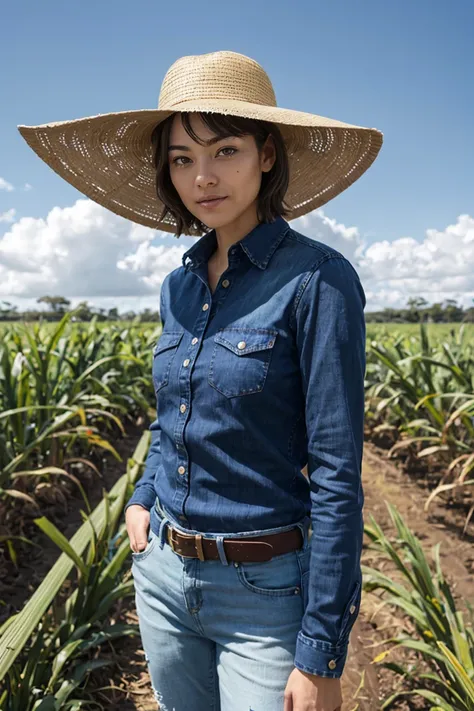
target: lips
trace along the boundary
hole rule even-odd
[[[222,203],[226,198],[227,197],[224,197],[220,198],[209,198],[203,201],[198,202],[198,204],[205,208],[209,208],[208,209],[216,207]]]
[[[206,198],[198,201],[200,204],[204,202],[212,202],[218,200],[224,199],[225,196],[214,196]]]

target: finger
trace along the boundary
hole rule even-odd
[[[290,695],[287,696],[285,693],[284,700],[284,706],[283,711],[293,711],[293,706],[292,695],[290,691]]]
[[[140,540],[139,542],[137,539],[132,550],[136,553],[142,552],[146,548],[147,544],[147,543],[146,539],[145,541]]]
[[[147,545],[147,541],[143,542],[143,540],[135,537],[130,539],[130,546],[131,550],[135,553],[141,552],[146,546]]]

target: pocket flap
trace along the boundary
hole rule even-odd
[[[224,346],[237,355],[245,355],[249,353],[273,348],[278,332],[276,329],[229,328],[219,330],[219,332],[214,336],[214,341]]]
[[[163,332],[153,350],[153,355],[172,347],[178,346],[184,333],[183,331],[170,331],[166,332]]]

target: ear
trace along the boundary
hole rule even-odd
[[[269,134],[262,148],[260,161],[261,165],[261,170],[264,172],[269,172],[272,168],[276,160],[276,151],[274,142],[273,137]]]

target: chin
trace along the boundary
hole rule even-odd
[[[231,218],[221,215],[213,215],[209,214],[208,216],[199,216],[202,222],[212,229],[223,227],[230,223],[232,221]]]

